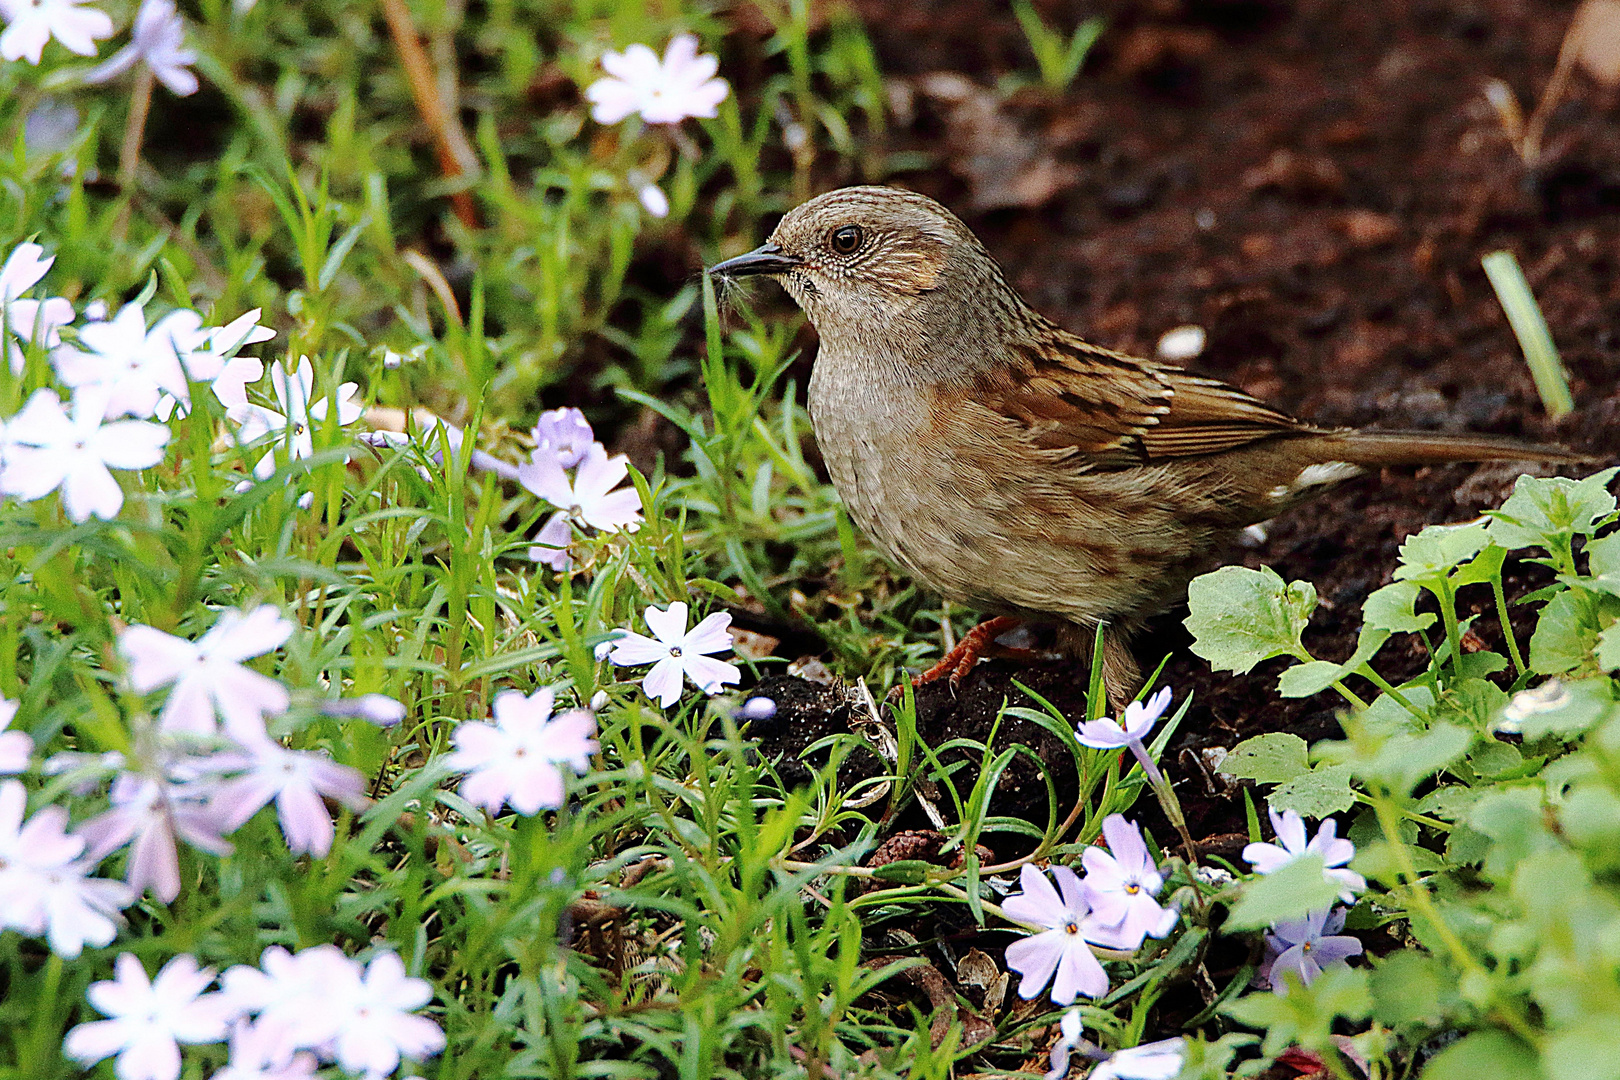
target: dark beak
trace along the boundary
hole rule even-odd
[[[783,273],[799,266],[801,260],[784,252],[780,246],[773,243],[768,243],[752,251],[717,264],[706,271],[710,275],[734,277],[752,275],[773,275]]]

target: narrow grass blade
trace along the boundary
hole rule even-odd
[[[1516,259],[1510,251],[1497,251],[1483,257],[1482,265],[1501,303],[1528,363],[1537,389],[1547,414],[1556,419],[1572,411],[1573,403],[1564,368],[1546,322]]]

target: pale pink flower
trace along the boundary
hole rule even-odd
[[[1178,1037],[1116,1051],[1090,1073],[1087,1080],[1174,1080],[1183,1072],[1186,1044],[1185,1039]]]
[[[527,558],[560,573],[568,571],[572,564],[569,547],[574,534],[567,514],[559,512],[552,515],[535,535],[534,542],[527,550]]]
[[[233,832],[274,799],[279,825],[291,851],[324,858],[330,851],[336,828],[321,796],[328,796],[355,811],[367,805],[364,779],[356,769],[339,764],[321,752],[290,750],[267,738],[243,744],[240,755],[229,755],[244,771],[220,782],[210,796],[209,806],[222,833]]]
[[[43,388],[35,391],[22,411],[5,423],[6,448],[3,469],[0,473],[0,492],[28,502],[60,489],[64,511],[74,522],[84,522],[93,516],[108,520],[117,516],[124,502],[124,492],[109,469],[139,470],[161,463],[170,434],[164,426],[137,420],[103,423],[105,404],[92,392],[75,397],[70,418],[55,391]]]
[[[1070,1005],[1080,994],[1098,998],[1108,991],[1108,977],[1087,944],[1082,930],[1091,910],[1080,881],[1070,868],[1056,865],[1051,869],[1062,891],[1061,895],[1044,873],[1027,863],[1020,872],[1023,892],[1007,897],[1001,906],[1008,918],[1045,929],[1041,932],[1014,942],[1005,949],[1008,968],[1021,973],[1020,996],[1033,999],[1051,981],[1051,1000],[1060,1005]]]
[[[84,76],[86,82],[94,84],[108,81],[140,62],[145,62],[159,82],[178,96],[188,96],[198,89],[198,80],[189,67],[197,62],[197,53],[184,46],[184,24],[172,0],[143,0],[132,28],[132,40],[110,59],[93,69]]]
[[[346,1071],[379,1078],[395,1071],[402,1057],[419,1059],[436,1054],[446,1044],[443,1032],[433,1020],[413,1013],[433,1000],[433,989],[427,981],[407,976],[398,954],[385,951],[374,956],[367,966],[356,995],[349,1004],[334,1045],[336,1062]]]
[[[264,949],[259,966],[237,965],[226,970],[222,977],[223,992],[234,1016],[257,1014],[255,1028],[271,1057],[285,1059],[299,1050],[326,1047],[337,1037],[360,987],[360,966],[331,944],[323,944],[292,954],[279,945]]]
[[[219,814],[206,803],[213,785],[195,778],[177,780],[172,777],[192,767],[183,759],[172,762],[157,775],[124,772],[115,779],[109,792],[110,808],[80,824],[75,831],[88,845],[87,857],[94,863],[126,845],[130,847],[125,881],[138,894],[148,889],[165,904],[177,898],[181,888],[177,844],[181,840],[200,850],[217,855],[230,855],[233,846],[224,839]]]
[[[319,1061],[311,1052],[300,1052],[287,1056],[281,1052],[280,1040],[267,1028],[238,1019],[231,1027],[229,1038],[230,1057],[226,1068],[212,1074],[211,1080],[316,1080]]]
[[[592,443],[587,449],[571,482],[554,454],[537,451],[532,461],[518,468],[517,479],[524,487],[564,512],[572,521],[604,531],[634,530],[642,519],[639,494],[634,487],[613,490],[628,475],[628,462],[623,454],[609,458],[600,443]]]
[[[1049,1056],[1050,1069],[1045,1075],[1045,1080],[1062,1080],[1068,1073],[1071,1055],[1078,1049],[1082,1041],[1083,1027],[1083,1018],[1079,1008],[1073,1008],[1064,1013],[1059,1023],[1060,1037],[1051,1048]]]
[[[506,803],[525,817],[563,804],[565,786],[561,764],[581,774],[588,770],[590,755],[596,751],[594,716],[587,710],[573,709],[553,717],[554,693],[547,687],[527,697],[512,689],[498,694],[493,703],[494,724],[469,720],[458,725],[451,737],[456,749],[442,760],[448,769],[467,774],[459,790],[466,799],[494,814]]]
[[[63,1048],[66,1056],[87,1067],[116,1054],[116,1073],[120,1080],[178,1080],[181,1064],[179,1045],[219,1042],[225,1038],[227,1009],[223,995],[203,992],[214,980],[214,970],[200,967],[190,954],[179,954],[166,963],[154,980],[149,980],[140,962],[131,953],[123,953],[116,959],[116,980],[93,983],[86,994],[89,1002],[110,1019],[79,1024],[68,1032]]]
[[[643,183],[636,188],[637,197],[643,207],[652,217],[662,219],[668,215],[670,208],[668,198],[660,187],[652,183]]]
[[[203,327],[200,314],[188,309],[178,309],[161,318],[151,329],[151,336],[167,337],[187,380],[210,384],[215,394],[227,407],[247,403],[245,386],[262,378],[264,365],[258,359],[233,356],[237,348],[273,339],[275,330],[256,324],[262,310],[255,308],[222,327]],[[165,421],[176,412],[185,416],[190,410],[189,388],[181,397],[166,393],[157,403],[156,415]]]
[[[1173,909],[1161,908],[1155,899],[1164,883],[1137,826],[1116,813],[1105,818],[1101,829],[1109,850],[1093,845],[1087,847],[1081,859],[1086,872],[1083,884],[1092,910],[1084,930],[1089,941],[1113,949],[1136,950],[1145,936],[1165,937],[1173,927],[1179,914]]]
[[[31,936],[44,936],[54,953],[70,959],[78,956],[86,944],[105,946],[116,937],[120,909],[134,901],[134,893],[122,884],[89,876],[92,865],[78,858],[85,846],[82,838],[66,833],[67,813],[59,806],[46,806],[23,823],[27,792],[17,780],[0,783],[0,929],[10,928]]]
[[[691,629],[687,630],[688,607],[683,601],[675,601],[665,610],[649,605],[643,614],[654,638],[622,629],[612,643],[611,662],[618,666],[654,665],[642,681],[644,691],[666,708],[680,698],[684,678],[688,678],[708,695],[716,694],[724,685],[739,683],[741,671],[733,664],[715,659],[708,655],[732,649],[732,641],[728,630],[732,615],[724,612],[712,613]]]
[[[82,56],[94,56],[97,50],[95,40],[111,36],[114,31],[112,20],[103,12],[97,9],[79,6],[83,0],[0,0],[0,15],[9,24],[0,37],[0,58],[7,60],[27,59],[30,64],[39,65],[45,44],[53,37],[67,49]]]
[[[585,91],[586,99],[592,103],[592,118],[599,123],[614,124],[637,112],[647,123],[676,123],[688,117],[713,118],[730,89],[726,81],[715,77],[719,65],[715,56],[698,53],[698,39],[692,34],[680,34],[670,41],[662,61],[646,44],[631,44],[624,53],[606,52],[601,63],[609,77],[594,81]]]
[[[23,732],[4,730],[10,725],[18,710],[19,703],[0,698],[0,775],[9,775],[27,771],[35,747],[31,736]]]
[[[274,650],[286,642],[296,627],[272,605],[262,605],[248,613],[229,608],[200,640],[194,643],[145,625],[129,626],[118,637],[118,650],[128,664],[127,673],[132,689],[142,694],[173,684],[160,716],[162,730],[207,736],[219,732],[216,716],[223,721],[225,731],[241,743],[264,738],[264,716],[285,711],[290,699],[282,684],[243,665],[243,661]]]
[[[1280,815],[1271,808],[1269,814],[1277,843],[1251,843],[1244,848],[1242,856],[1257,873],[1268,874],[1307,854],[1321,855],[1326,867],[1323,877],[1341,887],[1340,897],[1347,903],[1353,902],[1355,894],[1364,890],[1367,885],[1363,876],[1343,867],[1355,856],[1355,846],[1350,840],[1336,837],[1336,822],[1333,818],[1323,819],[1316,836],[1307,841],[1304,821],[1296,811],[1289,810]]]
[[[319,708],[323,714],[341,719],[361,719],[380,727],[392,727],[401,722],[406,714],[406,707],[400,701],[379,693],[368,693],[355,698],[343,698],[322,702]]]

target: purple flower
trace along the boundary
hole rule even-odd
[[[1184,1066],[1186,1044],[1183,1038],[1179,1037],[1116,1051],[1091,1072],[1087,1080],[1173,1080],[1181,1074]]]
[[[649,637],[623,629],[613,642],[610,660],[618,666],[654,665],[642,681],[644,691],[666,708],[680,698],[684,678],[688,678],[707,694],[715,694],[725,685],[739,682],[741,672],[736,666],[707,655],[732,649],[732,640],[728,631],[732,615],[722,612],[712,613],[691,629],[687,630],[688,607],[683,601],[675,601],[666,610],[648,606],[643,617],[655,636]]]
[[[494,724],[472,721],[460,723],[451,736],[456,749],[442,760],[447,768],[468,774],[459,789],[464,797],[494,814],[506,803],[525,817],[563,804],[565,785],[560,765],[567,765],[579,774],[588,770],[590,756],[598,747],[593,738],[595,717],[587,710],[573,709],[552,718],[554,692],[546,687],[527,697],[512,689],[497,695],[493,704]]]
[[[1343,928],[1346,913],[1344,909],[1323,909],[1309,913],[1303,920],[1277,922],[1266,936],[1266,949],[1271,958],[1262,968],[1260,974],[1277,994],[1287,994],[1288,986],[1283,974],[1292,970],[1303,985],[1308,986],[1320,975],[1326,966],[1345,963],[1348,958],[1363,953],[1362,943],[1353,936],[1335,936]]]
[[[230,1057],[226,1068],[213,1074],[210,1080],[315,1080],[320,1061],[311,1053],[301,1052],[287,1056],[281,1053],[280,1042],[267,1027],[238,1020],[232,1025],[229,1039]]]
[[[345,698],[323,702],[320,706],[320,711],[327,716],[346,719],[361,719],[380,727],[393,727],[404,719],[406,707],[396,699],[377,693],[368,693],[355,698]]]
[[[177,96],[188,96],[198,89],[198,80],[189,67],[198,60],[196,52],[184,46],[184,24],[172,0],[143,0],[132,29],[132,41],[109,59],[84,75],[86,82],[94,84],[108,81],[127,70],[139,61],[144,61],[157,79]]]
[[[407,976],[398,954],[384,951],[373,957],[347,1005],[334,1047],[336,1061],[347,1073],[381,1077],[397,1069],[402,1056],[418,1059],[436,1054],[446,1044],[443,1032],[431,1019],[413,1014],[432,1000],[434,990],[426,980]]]
[[[1343,868],[1356,854],[1352,841],[1336,838],[1336,823],[1333,818],[1324,819],[1316,836],[1307,843],[1304,821],[1296,811],[1289,810],[1280,815],[1272,808],[1269,815],[1278,843],[1251,843],[1244,848],[1242,856],[1258,873],[1268,874],[1306,854],[1317,854],[1323,858],[1326,868],[1324,877],[1341,886],[1340,898],[1347,902],[1353,902],[1355,894],[1365,889],[1367,883],[1361,875]]]
[[[132,954],[124,953],[116,961],[116,980],[93,983],[86,994],[91,1004],[110,1019],[79,1024],[68,1032],[63,1048],[65,1055],[87,1067],[116,1054],[116,1073],[120,1080],[178,1080],[181,1062],[179,1045],[218,1042],[226,1036],[227,1003],[222,995],[201,993],[215,980],[212,969],[200,968],[192,955],[180,954],[164,965],[155,980],[149,980],[142,965]]]
[[[245,667],[242,662],[281,647],[296,627],[272,605],[263,605],[246,614],[231,608],[195,643],[144,625],[130,626],[120,634],[117,647],[128,663],[130,685],[140,694],[173,683],[159,720],[166,732],[184,732],[204,736],[217,734],[216,715],[223,719],[226,732],[242,743],[264,738],[264,716],[284,711],[290,702],[286,689],[277,681]]]
[[[1162,778],[1160,772],[1149,756],[1144,744],[1144,739],[1169,705],[1172,697],[1170,688],[1166,687],[1150,697],[1146,703],[1132,702],[1126,708],[1122,723],[1106,717],[1077,725],[1077,737],[1080,744],[1096,749],[1130,748],[1152,783],[1159,784]]]
[[[1030,937],[1013,942],[1005,951],[1008,968],[1021,972],[1020,996],[1033,999],[1052,980],[1051,999],[1059,1005],[1070,1005],[1080,993],[1095,998],[1107,993],[1109,979],[1083,937],[1082,928],[1091,910],[1079,879],[1069,867],[1055,866],[1052,871],[1062,891],[1061,896],[1044,874],[1027,863],[1021,870],[1022,893],[1010,896],[1000,905],[1008,918],[1047,929]]]
[[[1081,857],[1086,873],[1083,885],[1092,910],[1084,930],[1088,940],[1115,949],[1136,950],[1145,936],[1164,937],[1169,933],[1179,916],[1175,908],[1164,909],[1154,900],[1164,883],[1137,826],[1116,813],[1105,818],[1101,829],[1109,850],[1090,845]]]
[[[1050,1050],[1050,1069],[1045,1075],[1045,1080],[1061,1080],[1068,1072],[1071,1054],[1080,1047],[1083,1030],[1083,1019],[1077,1007],[1066,1012],[1059,1021],[1060,1036]]]
[[[542,412],[532,433],[536,443],[535,455],[547,454],[564,470],[578,465],[594,442],[593,430],[580,410],[571,406]]]
[[[233,832],[274,799],[279,823],[290,851],[324,857],[330,852],[336,828],[321,796],[328,796],[356,811],[368,804],[364,794],[365,780],[357,770],[337,763],[324,753],[290,750],[269,739],[244,744],[236,761],[244,771],[216,785],[209,799],[209,808],[222,833]]]
[[[527,551],[528,558],[559,573],[568,571],[572,564],[569,548],[573,533],[568,515],[560,511],[551,516],[535,536],[534,543]]]

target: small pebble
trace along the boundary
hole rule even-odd
[[[1166,332],[1157,343],[1157,355],[1162,359],[1174,362],[1184,362],[1195,358],[1202,354],[1207,344],[1207,334],[1204,328],[1198,325],[1183,325]]]

